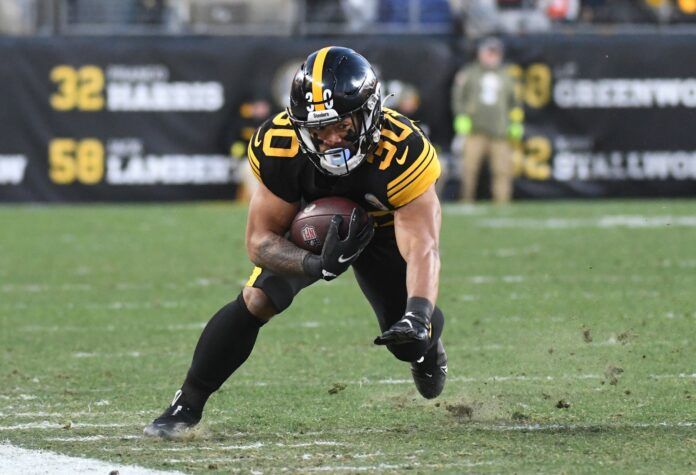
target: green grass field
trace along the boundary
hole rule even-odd
[[[444,206],[441,249],[442,271],[439,303],[448,318],[444,338],[449,357],[450,377],[442,397],[429,402],[418,397],[407,366],[371,343],[379,329],[350,272],[335,282],[318,284],[302,292],[291,309],[263,328],[251,358],[211,399],[199,431],[190,442],[169,442],[142,438],[142,427],[163,410],[182,380],[202,326],[217,309],[235,297],[252,269],[243,246],[245,207],[227,204],[145,206],[0,206],[0,443],[184,473],[370,472],[391,473],[694,473],[696,464],[696,201],[635,201],[629,202],[516,204],[508,208]]]

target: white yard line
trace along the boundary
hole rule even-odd
[[[659,375],[654,375],[652,374],[648,377],[656,379],[696,379],[696,372],[692,373],[681,373],[674,375],[665,374]]]
[[[257,442],[249,444],[220,445],[198,446],[191,446],[183,445],[171,447],[161,447],[156,450],[160,451],[175,452],[203,451],[238,451],[255,450],[267,447],[303,448],[314,447],[332,447],[347,446],[351,444],[334,441],[317,440],[313,441],[288,444],[284,443],[267,443]],[[106,440],[107,438],[116,439],[125,438],[114,436],[107,437],[97,436],[90,437],[58,438],[45,438],[46,441],[83,442],[89,442],[101,440]],[[125,449],[121,448],[115,449],[107,448],[103,448],[102,451],[125,450],[135,452],[149,450],[147,447],[132,447]],[[294,433],[289,432],[284,434],[275,434],[278,436],[285,437]],[[128,436],[128,438],[141,438],[141,436]],[[254,434],[245,434],[250,437]]]
[[[7,425],[0,425],[0,431],[19,430],[32,430],[36,429],[45,430],[62,430],[88,428],[111,428],[134,427],[134,424],[120,423],[96,424],[98,423],[70,423],[69,427],[65,427],[67,423],[60,423],[45,421],[33,422],[21,424]]]
[[[457,381],[462,382],[483,382],[536,381],[576,380],[599,379],[605,377],[598,374],[582,374],[580,375],[542,376],[512,375],[506,376],[494,376],[482,378],[464,377],[448,377],[449,382]],[[413,384],[413,379],[385,379],[373,381],[367,380],[350,382],[346,384]],[[647,378],[660,379],[675,379],[696,378],[696,373],[689,374],[687,373],[676,374],[648,375]]]
[[[196,322],[198,323],[176,324],[172,324],[165,327],[167,330],[174,331],[191,330],[195,330],[200,331],[206,326],[207,322]]]
[[[72,357],[79,358],[93,358],[95,357],[111,359],[111,358],[130,357],[138,358],[143,355],[138,351],[132,351],[130,352],[104,353],[90,352],[79,352],[73,353]]]
[[[499,282],[508,283],[520,283],[525,281],[525,276],[521,275],[505,275],[501,276],[495,275],[490,275],[486,276],[482,275],[475,276],[470,276],[466,278],[473,284],[484,284],[501,283]]]
[[[659,428],[663,427],[668,428],[696,427],[696,422],[692,421],[674,422],[660,421],[662,422],[645,423],[589,424],[524,424],[512,425],[492,426],[476,425],[472,426],[479,430],[508,432],[506,431],[542,431],[565,430],[574,430],[594,428],[601,429],[642,428]]]
[[[72,443],[77,442],[90,442],[106,440],[130,440],[141,439],[145,437],[142,435],[117,435],[111,436],[97,435],[92,436],[85,436],[63,437],[47,437],[42,440],[48,441],[59,442],[68,442]]]
[[[683,216],[663,215],[653,216],[631,215],[607,215],[593,218],[564,218],[560,217],[540,218],[490,218],[477,220],[477,225],[481,227],[494,228],[517,228],[540,229],[564,229],[587,228],[636,228],[651,229],[671,227],[696,227],[696,216]]]
[[[11,283],[0,286],[0,292],[22,292],[35,293],[53,291],[89,291],[93,289],[92,285],[87,284],[71,283],[67,283],[59,285],[34,283],[26,284],[13,284]]]
[[[374,465],[354,465],[350,466],[344,465],[327,465],[315,467],[303,467],[301,472],[338,472],[342,471],[355,472],[400,471],[410,470],[415,469],[440,469],[447,468],[454,469],[471,468],[488,465],[493,465],[493,462],[464,462],[436,464],[421,464],[417,462],[412,463],[398,464],[381,463]]]
[[[472,216],[476,216],[488,213],[490,207],[484,204],[482,205],[463,204],[443,203],[442,209],[444,214]]]
[[[156,411],[154,410],[128,411],[122,411],[116,410],[112,411],[96,410],[83,410],[67,411],[59,404],[54,405],[46,404],[40,406],[47,408],[55,407],[60,408],[65,412],[28,411],[8,412],[0,412],[0,418],[47,418],[45,417],[58,418],[95,417],[111,417],[109,418],[124,416],[154,416]]]
[[[123,465],[92,459],[68,456],[46,451],[25,449],[13,446],[8,443],[0,443],[0,472],[4,475],[28,475],[68,473],[73,474],[92,474],[96,473],[107,474],[115,470],[121,475],[146,475],[181,474],[181,472],[168,472],[153,470],[131,465]]]
[[[465,376],[455,377],[448,377],[449,382],[457,381],[462,382],[497,382],[520,381],[544,381],[567,380],[581,380],[602,378],[597,374],[584,374],[580,375],[542,376],[513,375],[501,376],[494,376],[482,378],[464,377]],[[369,380],[355,381],[346,384],[385,384],[389,385],[402,384],[413,384],[413,379],[384,379],[373,381]]]

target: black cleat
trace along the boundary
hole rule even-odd
[[[178,390],[170,406],[165,410],[161,416],[155,419],[152,423],[145,427],[143,432],[147,436],[164,438],[165,439],[179,439],[186,438],[190,429],[197,425],[202,416],[201,412],[195,410],[184,401],[180,399],[182,392]]]
[[[448,367],[447,366],[447,355],[440,339],[435,348],[433,348],[420,360],[411,364],[411,371],[417,389],[422,396],[427,399],[433,399],[440,395],[445,385]]]

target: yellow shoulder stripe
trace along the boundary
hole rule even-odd
[[[247,151],[247,157],[252,171],[258,180],[261,181],[260,172],[260,163],[253,151],[252,142],[250,141]]]
[[[388,192],[396,187],[407,178],[414,173],[414,172],[423,162],[427,157],[432,147],[428,141],[422,138],[423,143],[424,147],[421,153],[418,157],[406,170],[393,180],[389,182],[387,188]]]
[[[417,179],[430,164],[435,154],[434,148],[430,146],[428,154],[418,165],[414,170],[412,174],[402,181],[395,187],[390,190],[388,190],[387,195],[389,199],[401,192]]]
[[[431,151],[428,156],[428,160],[424,161],[414,175],[408,179],[406,184],[397,191],[388,197],[391,204],[396,207],[400,207],[410,202],[425,192],[440,176],[441,170],[440,164],[434,149],[431,146]]]
[[[247,151],[248,157],[251,161],[253,166],[254,164],[257,169],[258,169],[260,164],[258,159],[254,153],[253,150],[254,146],[253,143],[255,143],[259,136],[260,130],[256,132],[256,133],[252,140],[249,141],[248,147]],[[259,143],[255,145],[257,148],[260,144],[260,140],[259,139]]]

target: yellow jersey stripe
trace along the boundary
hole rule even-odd
[[[318,102],[323,101],[323,69],[327,53],[331,48],[330,46],[321,49],[315,58],[312,70],[312,97],[313,102]],[[320,111],[326,110],[323,103],[321,104],[315,104],[315,110]]]
[[[252,171],[257,180],[261,181],[261,168],[259,164],[259,160],[254,153],[254,151],[251,147],[251,143],[249,143],[249,147],[247,149],[247,161],[248,161]]]
[[[248,162],[250,163],[250,166],[255,175],[259,176],[260,175],[260,171],[258,167],[256,167],[252,162]]]
[[[247,156],[249,164],[252,171],[258,180],[262,182],[260,175],[260,166],[258,158],[255,155],[253,151],[251,141],[248,147]]]
[[[434,148],[430,146],[430,150],[427,157],[421,162],[416,170],[408,177],[404,180],[396,187],[389,191],[388,191],[387,195],[389,199],[396,195],[400,193],[405,189],[418,178],[421,174],[428,166],[432,160],[435,154]]]
[[[391,198],[390,202],[393,206],[398,207],[404,206],[421,195],[439,178],[441,171],[440,163],[435,154],[426,169],[421,173],[420,177],[407,188],[398,193]]]
[[[260,177],[260,173],[257,169],[256,170],[252,164],[251,167],[252,172],[256,178],[259,182],[262,182],[261,175]]]
[[[258,159],[254,153],[251,141],[250,141],[248,146],[247,153],[249,159],[251,164],[256,168],[258,169],[260,165],[260,163]]]
[[[256,280],[262,271],[262,268],[256,266],[252,272],[252,273],[247,282],[244,286],[249,287],[253,286]]]
[[[432,148],[428,141],[421,137],[423,141],[424,146],[422,151],[418,158],[403,173],[389,183],[387,187],[388,192],[397,186],[411,175],[421,164],[425,160],[427,156],[430,152]]]

